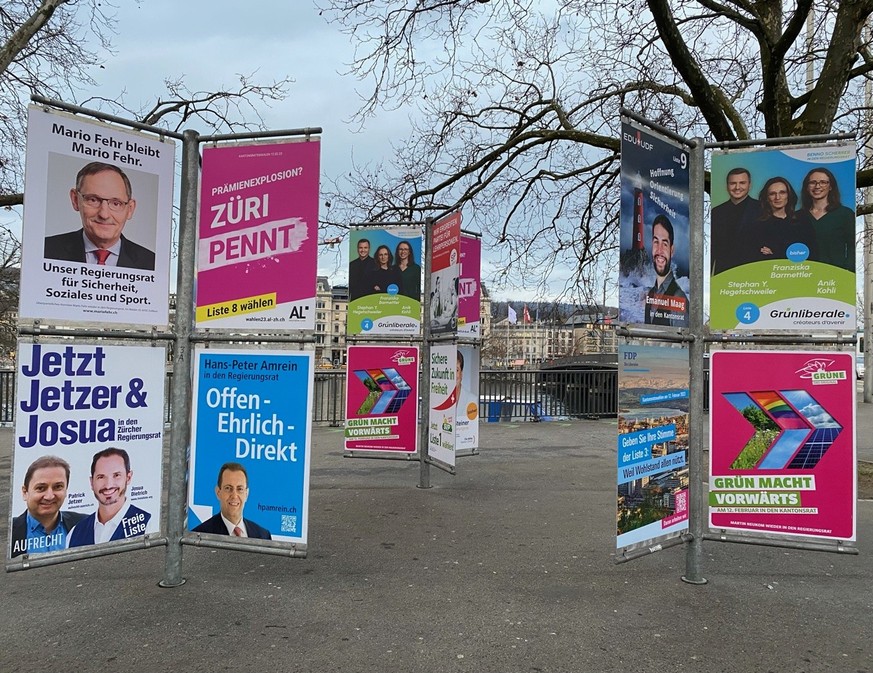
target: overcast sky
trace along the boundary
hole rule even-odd
[[[322,182],[349,172],[353,161],[360,166],[375,162],[391,152],[391,140],[405,138],[410,128],[408,116],[415,108],[384,112],[367,121],[363,129],[349,121],[360,105],[359,91],[368,91],[366,84],[349,75],[343,75],[353,57],[352,40],[320,15],[312,0],[260,0],[244,5],[226,0],[144,0],[140,3],[119,0],[117,34],[113,42],[114,54],[105,54],[103,67],[93,69],[97,86],[78,95],[81,102],[92,95],[117,100],[123,95],[127,108],[149,108],[164,89],[163,79],[183,77],[190,90],[217,90],[223,87],[234,88],[239,73],[249,75],[254,83],[267,83],[288,77],[292,79],[285,102],[259,108],[267,128],[280,129],[314,126],[322,127]],[[345,257],[338,263],[336,257],[321,255],[319,272],[337,282],[345,280],[347,272]],[[512,290],[512,299],[534,300],[535,294]],[[189,127],[206,134],[210,130],[201,122],[192,122]],[[487,283],[491,263],[483,258],[483,280]],[[564,274],[560,268],[554,272],[558,282]],[[476,231],[475,222],[464,225]],[[175,288],[175,269],[171,279]]]
[[[354,55],[350,39],[319,15],[311,0],[260,0],[245,5],[225,0],[143,0],[142,4],[121,0],[117,13],[117,35],[113,41],[114,54],[105,53],[103,66],[92,71],[98,86],[79,93],[79,101],[94,95],[115,100],[123,96],[127,108],[149,108],[164,89],[163,79],[183,77],[191,90],[234,89],[240,73],[249,76],[253,83],[265,84],[288,77],[292,79],[286,100],[259,109],[268,129],[322,126],[322,178],[332,178],[350,171],[353,158],[359,164],[376,160],[389,149],[392,136],[402,135],[408,127],[408,112],[382,113],[362,130],[348,121],[359,105],[358,79],[342,75]],[[345,267],[337,274],[334,261],[326,257],[319,273],[345,279]],[[17,215],[0,216],[13,227],[21,226]],[[203,133],[210,131],[204,124],[196,121],[187,126]]]

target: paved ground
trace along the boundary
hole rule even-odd
[[[0,576],[3,618],[0,633],[0,672],[43,671],[372,671],[457,672],[677,670],[723,672],[873,672],[873,502],[858,502],[859,557],[709,542],[704,546],[705,587],[683,584],[684,552],[680,546],[626,564],[614,565],[615,421],[577,422],[483,426],[481,455],[462,459],[456,477],[432,470],[432,490],[419,490],[417,463],[344,459],[339,429],[317,429],[314,444],[309,557],[303,560],[185,547],[185,586],[161,590],[164,551],[160,548]],[[7,544],[10,431],[0,433],[0,537]],[[873,405],[859,405],[859,456],[873,461]]]

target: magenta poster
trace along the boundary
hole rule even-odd
[[[403,346],[348,346],[345,445],[347,451],[384,451],[413,453],[417,451],[418,426],[418,385],[419,351],[417,347]]]
[[[855,381],[853,354],[836,352],[717,351],[711,356],[710,468],[709,493],[710,526],[714,528],[854,541],[856,533]]]
[[[477,338],[481,337],[480,326],[480,286],[481,264],[481,237],[461,234],[461,257],[459,284],[459,312],[457,334]]]
[[[317,137],[305,140],[208,147],[203,149],[196,291],[196,327],[212,328],[270,330],[314,329],[314,306],[316,286],[319,171],[320,142]]]

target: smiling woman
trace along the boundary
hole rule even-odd
[[[853,211],[842,204],[838,182],[833,173],[825,167],[816,167],[808,172],[804,179],[801,194],[802,208],[797,215],[814,230],[818,243],[818,251],[811,259],[846,269],[855,272],[855,216]]]

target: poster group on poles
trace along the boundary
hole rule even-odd
[[[271,330],[314,329],[314,308],[316,288],[319,170],[320,143],[318,137],[304,140],[207,147],[203,150],[197,263],[196,327]]]
[[[690,279],[689,202],[690,180],[688,151],[674,141],[627,121],[623,121],[621,145],[620,271],[619,276],[619,318],[621,322],[674,327],[688,327]]]
[[[348,348],[345,442],[345,449],[349,451],[384,451],[414,453],[418,450],[418,396],[419,348],[414,346],[370,346],[356,345]]]
[[[854,541],[856,520],[855,389],[853,354],[840,352],[756,351],[715,351],[711,358],[711,422],[709,496],[710,525],[714,528]]]
[[[856,325],[855,224],[855,145],[842,143],[787,148],[713,152],[712,163],[710,322],[713,329],[854,330]]]
[[[688,491],[689,353],[686,347],[621,345],[619,349],[619,407],[617,457],[617,548],[633,547],[656,540],[681,534],[688,526],[689,508]]]
[[[419,335],[421,328],[422,256],[422,237],[420,228],[412,227],[384,229],[370,227],[352,230],[349,236],[349,302],[347,324],[347,335]]]
[[[188,526],[192,532],[233,535],[221,517],[234,524],[241,519],[244,525],[240,527],[245,537],[305,544],[307,539],[313,379],[313,353],[264,349],[245,351],[197,348],[195,352],[192,438],[190,462]]]
[[[461,251],[461,228],[462,216],[460,211],[456,211],[433,223],[432,238],[430,295],[429,299],[430,313],[430,326],[432,335],[455,334],[458,328],[459,308],[458,288],[460,273]]]
[[[159,532],[161,517],[161,489],[164,406],[165,348],[76,343],[35,343],[18,340],[17,405],[14,432],[14,464],[12,474],[10,557],[47,553],[134,538]]]
[[[132,325],[168,325],[169,277],[175,149],[175,143],[32,105],[28,111],[28,137],[26,157],[24,218],[20,292],[20,318]]]

